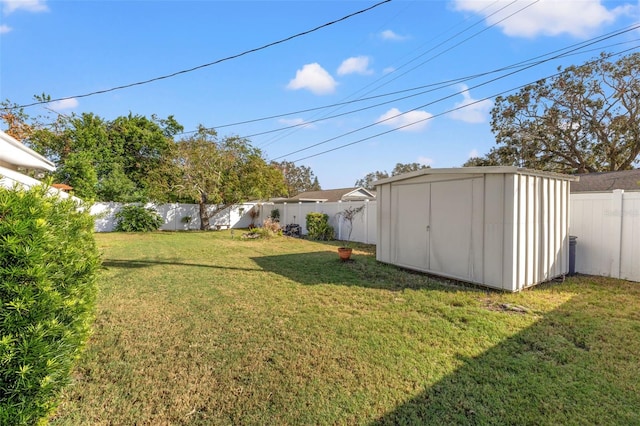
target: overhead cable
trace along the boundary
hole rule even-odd
[[[533,65],[538,65],[550,60],[576,55],[576,51],[617,36],[640,29],[640,24],[617,30],[577,43],[522,61],[495,69],[457,78],[373,96],[322,106],[254,119],[214,127],[206,129],[216,129],[289,116],[317,110],[357,103],[419,90],[419,92],[399,97],[386,101],[341,113],[278,128],[241,136],[243,138],[249,138],[300,127],[363,111],[395,102],[404,100],[448,87],[463,83],[492,74],[518,68],[528,69]],[[581,50],[581,54],[621,44],[618,43],[589,50]],[[188,131],[180,134],[193,133],[197,131]],[[546,60],[541,59],[553,55],[555,55]],[[631,40],[626,43],[638,40]],[[454,96],[461,93],[457,92]]]
[[[83,94],[58,98],[35,102],[14,107],[15,108],[24,108],[54,102],[97,95],[132,87],[142,85],[188,73],[223,62],[231,60],[287,42],[293,39],[301,37],[346,20],[355,16],[369,11],[385,3],[391,2],[391,0],[383,0],[369,7],[350,14],[338,19],[282,39],[230,56],[208,63],[187,69],[182,70],[169,74],[141,81]]]
[[[539,2],[541,0],[535,0],[505,17],[497,20],[478,32],[472,34],[454,45],[447,48],[436,54],[431,56],[419,64],[389,80],[366,92],[362,95],[364,96],[377,90],[409,73],[413,71],[440,56],[448,52],[494,27]],[[479,20],[473,24],[460,31],[442,42],[424,52],[401,66],[396,70],[386,75],[366,86],[356,93],[361,92],[381,80],[395,73],[400,69],[428,53],[434,50],[461,35],[482,22],[495,15],[505,10],[509,7],[518,2],[520,0],[514,0],[509,3]],[[292,131],[279,137],[276,137],[260,146],[263,148],[285,138],[295,132],[293,129]],[[486,9],[498,3],[497,1],[484,9]]]
[[[293,163],[326,154],[341,149],[406,128],[422,122],[430,120],[487,100],[521,89],[535,82],[530,82],[519,86],[505,90],[500,92],[452,109],[436,114],[430,116],[398,127],[345,144],[314,154],[293,160]],[[639,48],[640,46],[636,46],[624,50],[615,54],[611,54],[606,58],[602,58],[585,63],[585,65],[593,64],[609,58],[613,56],[618,56],[625,53]],[[292,154],[297,153],[336,139],[337,138],[333,138],[294,152],[272,159],[276,160]],[[407,113],[405,112],[370,125],[357,130],[356,131],[364,129],[398,117]],[[545,77],[545,79],[561,75],[566,71],[561,71]],[[473,87],[474,88],[487,84],[493,80],[483,83]],[[433,103],[451,97],[451,96],[432,102]],[[421,106],[406,112],[411,112],[423,106]],[[355,131],[345,134],[346,135],[356,132]]]

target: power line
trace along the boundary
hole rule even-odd
[[[54,102],[77,98],[87,97],[132,87],[142,85],[188,73],[207,67],[237,58],[287,42],[296,38],[301,37],[346,20],[355,16],[369,11],[385,3],[391,2],[391,0],[383,0],[367,8],[355,12],[333,21],[320,25],[316,27],[276,41],[230,56],[208,63],[187,69],[182,70],[169,74],[141,81],[79,95],[63,97],[16,106],[14,109],[23,108]]]
[[[291,161],[296,162],[312,158],[369,140],[381,136],[391,133],[416,124],[439,117],[444,115],[467,107],[525,87],[534,82],[531,82],[509,89],[475,101],[428,117],[402,126],[345,144],[314,154]],[[344,134],[292,152],[272,159],[277,160],[292,154],[298,153],[334,140],[339,138],[393,119],[405,114],[446,99],[456,95],[454,94],[415,108],[406,112],[369,125]],[[629,51],[636,49],[640,46],[636,46],[608,56],[607,58],[602,58],[588,62],[585,64],[593,64],[604,60],[614,56],[618,56]],[[520,70],[488,81],[468,89],[469,90],[488,84],[522,70]],[[545,77],[544,79],[561,75],[566,71],[561,71]]]
[[[217,129],[252,123],[265,120],[284,117],[291,115],[315,111],[328,108],[334,108],[339,109],[343,106],[349,104],[414,90],[419,90],[423,88],[436,85],[435,84],[425,86],[421,86],[416,88],[363,98],[359,98],[352,100],[336,103],[330,105],[306,109],[294,112],[286,113],[221,125],[207,127],[208,130]],[[442,51],[394,78],[368,91],[364,95],[368,94],[383,87],[393,81],[424,65],[428,62],[448,52],[484,32],[537,3],[539,0],[534,1],[483,29],[475,33],[458,43]],[[318,119],[314,120],[248,135],[241,137],[248,138],[301,127],[314,123],[361,111],[392,102],[392,101],[344,113],[331,116],[324,116]],[[400,66],[395,72],[414,61],[450,41],[486,20],[486,18],[482,18],[440,43]],[[476,78],[482,75],[478,75],[470,77],[464,77],[458,80],[450,80],[448,86],[465,81],[467,79]],[[490,17],[504,10],[519,0],[514,0],[487,16]],[[360,90],[361,91],[392,74],[390,73],[372,83]],[[181,134],[188,134],[197,132],[199,130],[193,130],[180,133]],[[411,96],[427,93],[425,91]],[[405,99],[412,96],[396,99],[399,100]],[[485,9],[498,2],[496,1]],[[436,83],[439,84],[445,84],[446,82]],[[288,136],[284,134],[281,138]],[[271,143],[267,143],[264,147]]]
[[[521,12],[539,1],[535,0],[533,2],[519,9],[515,12],[495,22],[483,29],[473,34],[460,42],[429,58],[412,68],[393,78],[364,93],[363,97],[373,92],[424,65],[434,59],[452,50],[456,47],[476,37],[480,34],[508,19],[514,15]],[[353,96],[362,91],[393,74],[405,66],[408,65],[419,58],[452,40],[483,22],[488,18],[504,10],[520,0],[514,0],[488,15],[488,17],[484,17],[445,40],[402,65],[398,69],[387,75],[380,78],[359,90],[350,96]],[[278,137],[275,137],[260,146],[262,148],[268,146],[293,134],[298,128]],[[495,1],[482,10],[488,9],[499,2]]]
[[[458,78],[388,93],[324,106],[257,119],[249,120],[219,127],[226,127],[239,124],[244,124],[269,119],[283,117],[294,114],[345,105],[418,90],[430,88],[426,90],[357,109],[301,123],[248,135],[240,136],[244,139],[299,127],[303,127],[311,124],[359,112],[394,102],[404,100],[475,79],[500,72],[519,68],[526,69],[550,60],[566,57],[577,54],[576,51],[606,40],[640,28],[640,24],[621,29],[577,43],[513,64],[496,69]],[[617,45],[618,43],[580,52],[585,53]],[[540,60],[551,55],[556,55],[546,60]],[[452,96],[462,93],[458,92]]]

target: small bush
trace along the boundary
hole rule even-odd
[[[271,238],[277,236],[282,236],[282,230],[279,223],[274,221],[270,218],[268,218],[263,221],[262,227],[255,227],[251,228],[250,232],[243,234],[241,238],[248,239],[267,238]]]
[[[135,205],[126,205],[115,215],[116,221],[115,230],[119,232],[146,232],[158,230],[163,224],[163,218],[153,209]]]
[[[280,213],[278,208],[271,210],[270,216],[273,221],[278,222],[279,222],[280,217]]]
[[[307,235],[309,239],[326,241],[334,239],[334,229],[328,224],[329,216],[326,214],[315,212],[311,212],[306,215],[306,219]]]
[[[262,230],[267,232],[269,236],[282,235],[282,229],[280,224],[278,221],[271,218],[268,218],[263,221]]]
[[[0,190],[0,425],[33,425],[43,422],[56,406],[60,391],[69,380],[72,367],[89,335],[94,310],[96,289],[95,279],[100,259],[93,235],[94,222],[87,209],[81,211],[73,200],[47,196],[45,187],[41,186],[26,190]]]

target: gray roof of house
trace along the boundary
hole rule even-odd
[[[631,170],[583,174],[577,175],[581,179],[577,182],[571,182],[571,192],[600,192],[611,191],[617,189],[621,189],[627,191],[640,191],[640,169]]]
[[[359,187],[352,187],[346,188],[315,191],[309,191],[297,194],[297,195],[286,200],[288,202],[309,201],[332,202],[354,200],[374,199],[375,195],[363,188]]]

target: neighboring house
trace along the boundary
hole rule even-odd
[[[55,164],[44,157],[21,143],[11,136],[0,130],[0,186],[11,188],[17,184],[29,187],[42,183],[40,181],[24,174],[20,171],[30,170],[47,171],[55,171]]]
[[[270,201],[280,202],[295,203],[301,202],[305,203],[349,201],[354,201],[375,200],[375,193],[362,187],[352,187],[348,188],[302,192],[293,197],[286,199],[275,199]]]
[[[581,179],[571,184],[571,193],[598,192],[610,192],[617,189],[621,189],[625,191],[640,191],[640,169],[619,171],[607,172],[602,172],[576,175]]]

